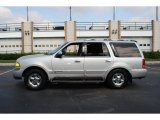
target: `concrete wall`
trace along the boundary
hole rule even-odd
[[[20,38],[11,38],[13,39],[9,38],[2,38],[4,39],[0,39],[0,53],[20,53],[22,50],[22,42]]]
[[[56,48],[61,45],[65,42],[65,39],[63,38],[34,38],[33,43],[33,51],[36,52],[47,52],[54,49],[55,48]]]
[[[123,27],[124,26],[120,26],[120,21],[111,21],[110,19],[109,24],[109,29],[106,29],[99,27],[95,29],[76,30],[76,22],[74,21],[66,21],[65,23],[64,30],[37,31],[33,31],[33,23],[31,22],[26,22],[21,24],[22,31],[0,31],[0,51],[21,51],[26,52],[51,50],[54,46],[59,45],[66,41],[83,40],[87,39],[92,38],[96,40],[102,40],[107,38],[116,39],[121,39],[119,38],[126,39],[130,39],[137,40],[139,45],[140,44],[144,44],[140,46],[144,51],[148,51],[152,50],[155,51],[160,50],[160,21],[152,21],[153,30],[131,30],[125,29],[127,30],[119,29]],[[35,45],[40,45],[40,44],[44,46],[46,47],[35,47]],[[20,47],[12,47],[12,45],[14,46],[14,44],[19,46]],[[147,46],[142,46],[144,45],[151,44]],[[3,47],[3,45],[5,45],[8,47]],[[47,47],[48,45],[50,46],[51,44],[51,47]]]

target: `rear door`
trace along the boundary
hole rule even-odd
[[[103,42],[89,42],[85,44],[85,56],[84,63],[85,79],[88,80],[103,80],[104,77],[106,72],[110,67],[112,64],[113,59],[110,56],[107,45]]]

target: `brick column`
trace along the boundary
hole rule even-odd
[[[120,39],[121,37],[120,23],[120,21],[113,21],[109,20],[109,38],[114,39]]]
[[[22,31],[22,52],[27,53],[29,52],[33,52],[33,22],[23,22],[21,23]]]
[[[160,21],[156,21],[152,20],[152,51],[160,51]]]
[[[76,22],[74,21],[65,21],[65,40],[70,41],[75,41],[77,39],[76,32]]]

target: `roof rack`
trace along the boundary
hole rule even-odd
[[[83,41],[97,41],[95,39],[91,38],[90,39],[86,39]]]
[[[135,40],[131,40],[129,41],[138,42]]]
[[[111,41],[113,40],[109,38],[105,38],[104,41]]]

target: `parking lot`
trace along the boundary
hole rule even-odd
[[[28,90],[24,87],[23,81],[14,80],[12,76],[12,71],[5,74],[1,74],[6,71],[10,70],[14,68],[13,66],[0,66],[0,109],[0,113],[160,113],[160,64],[152,64],[148,66],[148,74],[146,78],[133,80],[133,83],[128,85],[125,89],[111,89],[104,86],[104,84],[84,84],[80,83],[76,84],[50,84],[46,89],[38,91],[34,91]]]

